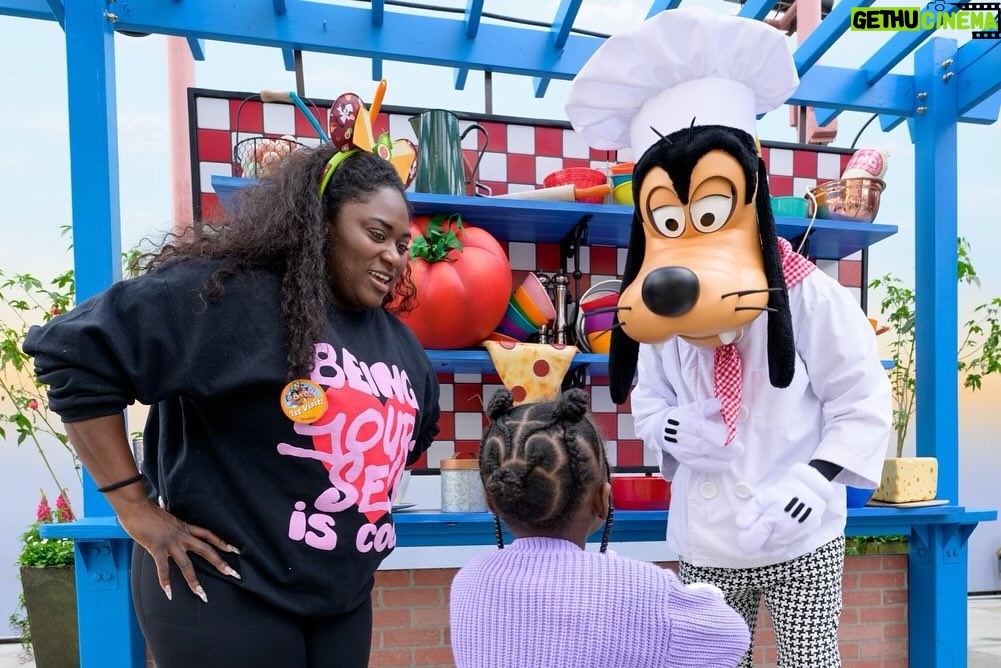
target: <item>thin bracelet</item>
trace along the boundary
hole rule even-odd
[[[97,488],[97,492],[104,493],[109,492],[135,483],[143,480],[145,477],[143,473],[136,474],[136,476],[126,479],[101,487]]]

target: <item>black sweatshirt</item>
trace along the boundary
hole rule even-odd
[[[280,278],[261,271],[222,279],[225,293],[219,301],[205,301],[199,294],[205,280],[221,262],[187,260],[142,277],[121,282],[42,327],[31,328],[23,349],[34,357],[36,374],[49,388],[50,407],[67,422],[116,414],[136,400],[151,406],[144,436],[144,470],[166,509],[184,521],[207,528],[240,549],[241,556],[223,555],[244,578],[236,584],[295,614],[328,615],[349,611],[369,596],[374,572],[396,543],[388,496],[406,464],[415,461],[437,435],[439,387],[431,364],[411,330],[382,308],[352,313],[328,306],[322,342],[316,344],[316,363],[311,378],[326,390],[330,409],[311,425],[297,425],[281,411],[280,398],[286,382],[287,350],[280,319]],[[224,577],[195,557],[199,571],[211,577]]]

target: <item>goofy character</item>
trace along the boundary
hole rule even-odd
[[[753,102],[765,79],[732,83],[743,65],[764,53],[778,59],[771,75],[793,69],[783,35],[759,21],[720,16],[706,9],[664,11],[634,29],[609,38],[575,79],[567,111],[575,128],[602,148],[615,148],[611,121],[619,120],[637,158],[633,178],[635,208],[610,355],[611,395],[618,404],[626,400],[636,374],[630,402],[638,437],[659,455],[661,473],[673,483],[666,542],[679,557],[679,574],[685,582],[706,582],[721,588],[753,632],[762,596],[776,630],[779,667],[792,668],[840,666],[837,637],[840,612],[846,514],[845,485],[877,487],[890,429],[890,386],[879,359],[874,332],[854,296],[776,235],[764,165],[752,133],[755,115],[763,110]],[[669,76],[666,87],[683,89],[684,95],[660,94],[648,80],[633,109],[616,106],[603,117],[594,110],[610,98],[600,83],[618,86],[631,78],[606,62],[609,55],[628,56],[643,53],[650,77]],[[710,59],[697,52],[681,57],[679,43],[717,49]],[[742,113],[738,97],[744,92],[750,101]],[[675,61],[684,76],[667,75]],[[751,668],[751,650],[739,665]],[[713,98],[720,85],[727,93]]]

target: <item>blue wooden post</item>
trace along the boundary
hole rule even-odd
[[[915,114],[912,137],[915,148],[916,371],[917,423],[917,455],[937,457],[939,469],[938,496],[959,504],[958,488],[957,291],[957,98],[958,78],[953,71],[957,46],[954,39],[933,38],[916,52],[914,66]],[[909,559],[910,666],[926,668],[966,666],[967,609],[966,604],[967,564],[966,540],[972,527],[953,525],[914,527]]]
[[[121,258],[115,78],[114,35],[105,0],[75,0],[65,4],[65,26],[69,111],[72,218],[77,300],[83,300],[103,290],[121,276]],[[145,664],[145,648],[131,603],[129,584],[130,539],[78,540],[75,545],[81,664],[84,668],[129,668]],[[112,516],[110,505],[96,490],[92,479],[84,472],[84,517]]]

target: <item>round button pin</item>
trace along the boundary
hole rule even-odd
[[[705,482],[700,485],[700,495],[705,499],[711,499],[715,497],[718,493],[718,489],[715,483],[711,482]]]
[[[283,388],[280,401],[281,407],[285,415],[295,422],[305,424],[311,424],[323,416],[327,409],[328,405],[326,394],[318,384],[306,379],[298,379],[289,383]]]
[[[743,482],[739,482],[734,488],[734,494],[739,498],[744,499],[749,499],[752,495],[752,491],[749,485]]]

